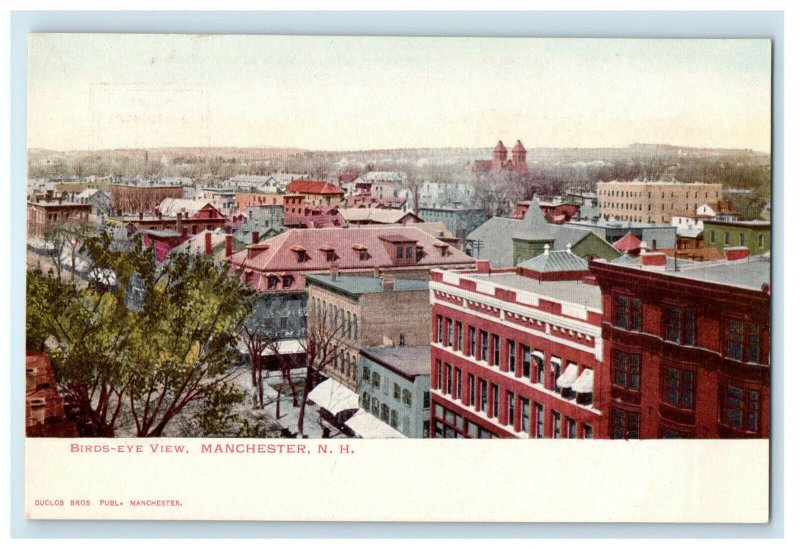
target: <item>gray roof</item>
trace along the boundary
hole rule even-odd
[[[568,245],[573,246],[593,232],[588,229],[578,228],[564,225],[548,224],[539,206],[538,201],[534,199],[522,220],[500,217],[492,217],[474,230],[467,237],[467,241],[482,241],[479,253],[474,252],[476,259],[488,259],[493,266],[501,268],[514,266],[513,247],[513,239],[542,240],[553,240],[554,249],[558,250],[565,249]]]
[[[306,275],[306,279],[331,288],[356,296],[368,293],[378,293],[382,292],[382,286],[381,279],[373,276],[362,276],[338,275],[336,280],[331,280],[330,274]],[[428,290],[428,280],[405,279],[395,279],[394,284],[394,292]]]
[[[408,377],[415,377],[421,375],[430,375],[431,371],[430,346],[407,347],[369,347],[362,350],[362,354],[368,358],[373,359],[377,359],[381,363],[402,374]]]
[[[510,289],[528,292],[563,302],[572,303],[585,306],[600,311],[602,304],[602,297],[600,287],[579,281],[541,281],[514,273],[507,272],[482,275],[462,274],[461,277],[497,284]]]
[[[574,271],[588,271],[588,262],[580,257],[576,256],[569,251],[559,250],[551,252],[547,252],[519,264],[520,267],[543,273],[551,272]]]

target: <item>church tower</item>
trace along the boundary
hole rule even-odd
[[[512,150],[512,162],[515,170],[519,172],[527,172],[528,168],[526,160],[526,154],[527,152],[524,146],[521,142],[521,140],[518,140]]]
[[[502,170],[507,160],[508,152],[502,141],[498,141],[498,143],[493,151],[493,155],[491,168],[493,171],[497,171]]]

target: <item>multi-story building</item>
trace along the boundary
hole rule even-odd
[[[344,202],[345,191],[331,183],[320,181],[303,180],[301,181],[293,181],[287,187],[287,192],[302,195],[306,205],[329,206],[338,206]]]
[[[750,257],[747,248],[727,248],[727,260],[712,262],[673,261],[661,253],[644,253],[637,258],[624,256],[612,262],[592,261],[589,267],[602,292],[602,358],[605,366],[596,380],[598,392],[609,395],[603,410],[607,430],[601,436],[615,438],[738,438],[769,436],[770,370],[770,265],[768,257]]]
[[[643,223],[656,223],[669,224],[673,216],[693,216],[701,204],[719,201],[722,196],[722,184],[651,181],[612,181],[596,183],[601,216],[606,220],[610,219]]]
[[[306,275],[309,325],[314,329],[322,322],[339,333],[331,333],[338,346],[336,360],[325,367],[325,373],[354,391],[359,391],[359,352],[366,347],[417,346],[427,344],[429,339],[428,324],[430,317],[427,280],[397,279],[390,275],[374,276],[340,276],[335,268],[328,275]]]
[[[587,262],[567,251],[545,253],[522,264],[516,269],[492,270],[488,261],[479,261],[475,272],[432,271],[430,298],[433,304],[431,354],[432,438],[594,438],[604,431],[605,395],[595,390],[595,379],[605,377],[602,361],[603,349],[600,327],[602,315],[600,287],[583,278],[588,274]]]
[[[738,221],[709,220],[704,221],[703,228],[703,240],[706,247],[712,247],[722,251],[725,247],[736,246],[745,246],[751,254],[757,255],[770,251],[771,241],[771,222],[762,220]]]
[[[68,202],[64,202],[60,200],[27,202],[27,229],[29,235],[43,235],[52,228],[56,226],[70,223],[87,224],[92,208],[91,204],[83,204]]]
[[[413,347],[372,347],[361,350],[361,378],[359,390],[361,408],[389,427],[399,432],[407,438],[428,438],[430,429],[430,347],[426,345]],[[362,431],[355,434],[367,439],[371,433],[382,436],[381,430],[369,430],[369,422],[362,422]]]
[[[491,160],[477,160],[473,162],[472,167],[474,171],[509,171],[523,173],[527,173],[528,169],[526,158],[527,151],[521,141],[518,139],[512,150],[512,158],[508,159],[508,151],[503,142],[499,140],[493,151]]]

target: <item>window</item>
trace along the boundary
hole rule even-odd
[[[475,383],[475,378],[473,374],[468,374],[468,403],[470,406],[474,406],[476,401],[476,397],[475,390],[476,390]]]
[[[583,426],[583,438],[586,439],[592,439],[593,437],[593,428],[591,425],[585,424]]]
[[[728,323],[726,357],[750,363],[757,363],[759,360],[759,334],[760,330],[758,325],[744,323],[742,322],[732,321]]]
[[[496,384],[492,384],[491,388],[492,392],[492,417],[497,418],[499,417],[499,399],[500,395],[499,386]]]
[[[368,251],[361,249],[363,250],[359,250],[359,259],[360,261],[364,261],[368,259],[367,252]]]
[[[362,395],[362,408],[366,410],[370,410],[370,396],[368,392],[364,391]]]
[[[463,324],[460,322],[456,322],[456,337],[454,349],[458,351],[461,351],[463,347]]]
[[[521,423],[520,427],[522,432],[529,434],[530,432],[530,403],[528,399],[520,396],[521,414]]]
[[[442,343],[443,339],[443,320],[441,315],[437,315],[436,320],[436,342]]]
[[[392,409],[390,413],[390,426],[394,428],[398,428],[398,420],[397,411],[393,409]]]
[[[362,379],[365,383],[369,383],[370,379],[370,371],[368,367],[366,366],[365,365],[362,369]]]
[[[724,243],[725,245],[729,245],[730,243],[730,236],[729,232],[725,231],[724,234]]]
[[[577,439],[577,425],[575,420],[571,418],[566,418],[567,432],[567,438],[572,439]]]
[[[744,233],[739,232],[739,246],[744,246],[745,244],[745,237]]]
[[[307,251],[301,250],[298,252],[297,259],[298,257],[298,262],[302,263],[308,260],[308,256],[306,252]]]
[[[516,417],[515,414],[515,396],[513,392],[507,390],[507,402],[508,410],[507,408],[508,415],[507,420],[507,424],[513,427],[515,424]]]
[[[666,320],[666,340],[687,345],[694,345],[696,333],[695,311],[691,310],[685,310],[675,307],[668,307],[665,314]]]
[[[668,367],[663,370],[662,379],[662,397],[663,401],[673,406],[684,409],[693,409],[694,381],[694,371],[684,370]]]
[[[550,380],[551,384],[550,386],[551,390],[558,391],[556,383],[557,379],[561,376],[561,363],[560,359],[556,357],[552,357],[550,364],[551,364],[550,371]]]
[[[389,409],[388,405],[384,404],[381,404],[381,410],[380,414],[381,419],[385,422],[389,422]]]
[[[476,357],[476,331],[475,327],[469,326],[470,352],[470,356]]]
[[[491,336],[492,344],[493,360],[492,365],[499,366],[500,362],[500,337],[494,334]]]
[[[454,344],[454,329],[453,320],[448,318],[447,321],[447,340],[444,345],[453,346]]]
[[[378,399],[376,398],[372,398],[372,408],[371,412],[374,416],[378,417],[380,412],[380,403]]]
[[[441,391],[443,391],[443,385],[442,383],[443,379],[442,364],[441,360],[436,359],[435,364],[435,373],[437,381],[437,388]]]
[[[714,231],[710,231],[709,234],[709,240],[711,244],[714,244],[715,242],[715,233]]]
[[[284,288],[288,288],[292,286],[293,282],[293,276],[284,276],[282,280],[283,289]]]
[[[399,346],[401,347],[405,346],[405,335],[401,333],[400,335],[399,333]]]
[[[413,247],[411,246],[407,246],[406,249],[405,258],[408,259],[413,259]]]
[[[430,408],[430,392],[426,390],[423,394],[423,408],[426,408],[424,409]]]
[[[741,388],[733,386],[728,386],[724,388],[724,397],[722,403],[722,412],[721,416],[722,423],[730,427],[750,432],[758,432],[760,407],[760,395],[758,390],[745,390]]]
[[[523,375],[526,379],[530,379],[531,373],[531,351],[529,346],[523,344],[521,345],[522,355],[522,363]]]
[[[552,414],[552,423],[553,421],[552,430],[552,439],[558,439],[562,437],[561,428],[561,416],[559,412],[554,411]]]
[[[488,383],[486,380],[480,379],[480,394],[481,392],[480,398],[479,411],[484,411],[485,413],[488,409]]]
[[[534,360],[536,364],[536,375],[535,382],[544,385],[545,379],[545,374],[544,357],[542,352],[538,351],[533,354]]]
[[[636,412],[627,412],[623,410],[612,408],[612,438],[617,439],[639,439],[639,424],[640,414]]]
[[[512,373],[516,373],[516,345],[514,341],[508,340],[507,344],[508,348],[508,371]],[[530,368],[530,358],[528,364]]]
[[[446,394],[452,395],[453,368],[451,364],[446,364]]]
[[[358,339],[358,317],[355,315],[353,315],[353,337],[354,339]]]
[[[640,355],[628,354],[617,350],[613,355],[614,356],[613,371],[613,384],[624,389],[638,392],[640,384],[640,375],[641,359]]]
[[[462,396],[462,372],[460,368],[456,368],[455,371],[455,395],[454,395],[456,399],[461,400]]]
[[[763,233],[758,236],[758,247],[763,249],[765,241]]]
[[[542,404],[536,403],[535,406],[536,435],[536,438],[544,438],[544,407]]]
[[[481,344],[480,361],[488,362],[489,347],[489,343],[488,332],[481,330],[480,333]]]
[[[334,251],[330,250],[329,250],[327,251],[326,252],[326,261],[331,262],[332,262],[335,260],[335,256]]]
[[[641,329],[642,307],[639,299],[621,295],[616,297],[616,326],[627,330],[640,331]]]
[[[395,400],[399,401],[401,397],[401,391],[400,387],[397,383],[393,383],[393,396]]]
[[[398,246],[396,249],[396,259],[401,260],[403,259],[403,248],[402,246]]]
[[[423,438],[429,438],[430,436],[430,420],[425,420],[423,423],[423,435],[422,433]]]
[[[278,281],[277,277],[272,276],[268,276],[268,289],[275,289],[277,286]]]

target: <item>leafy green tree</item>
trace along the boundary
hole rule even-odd
[[[152,250],[144,250],[140,244],[128,251],[113,251],[108,235],[87,238],[82,249],[93,265],[92,272],[107,274],[93,277],[88,287],[80,288],[39,272],[29,272],[28,323],[30,344],[40,346],[50,336],[55,343],[50,351],[58,382],[77,402],[96,436],[114,436],[121,424],[140,437],[161,436],[172,420],[179,416],[190,417],[197,422],[201,431],[216,434],[226,430],[231,419],[228,413],[236,403],[235,389],[228,383],[236,373],[231,367],[239,359],[235,344],[239,327],[252,308],[253,293],[210,258],[180,254],[160,266],[155,263]]]

